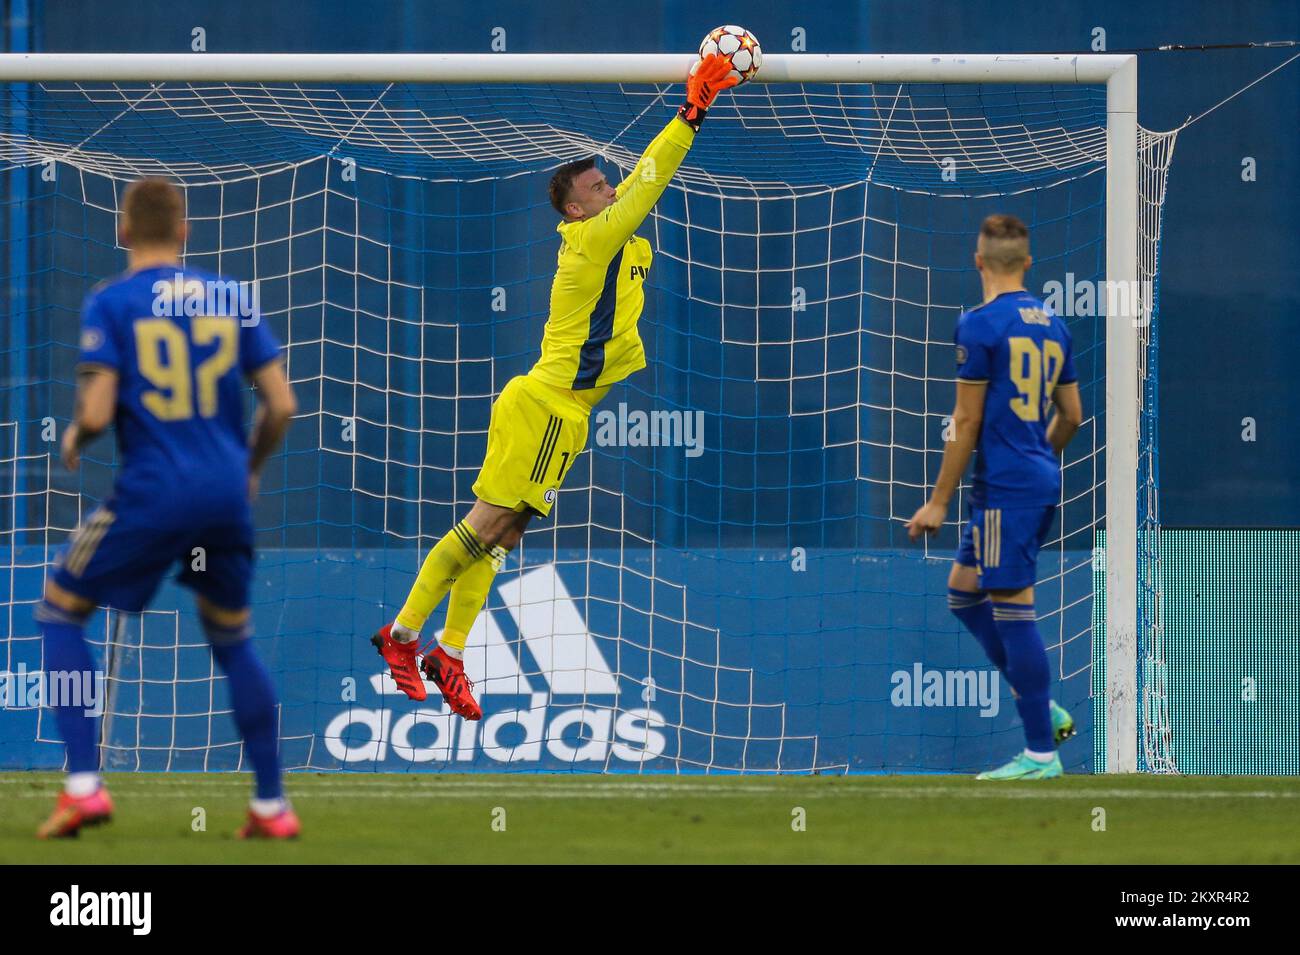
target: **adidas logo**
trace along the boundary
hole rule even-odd
[[[513,647],[492,611],[481,612],[469,636],[465,652],[465,670],[475,681],[475,693],[485,710],[482,722],[466,722],[448,710],[437,687],[426,681],[429,698],[421,708],[409,712],[398,700],[383,706],[387,698],[407,699],[385,669],[369,678],[370,689],[381,698],[381,708],[366,709],[350,704],[330,721],[323,736],[329,753],[343,763],[395,759],[412,762],[472,762],[482,757],[501,762],[622,762],[640,764],[662,755],[667,745],[664,716],[648,706],[655,696],[651,688],[636,693],[634,709],[618,708],[619,683],[554,565],[548,564],[527,571],[500,584],[497,589],[520,635]],[[527,708],[493,709],[492,702],[506,697],[527,698]],[[536,668],[526,668],[519,657],[525,647]],[[575,702],[556,704],[555,698],[573,697]]]

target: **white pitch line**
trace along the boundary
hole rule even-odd
[[[704,787],[682,788],[634,787],[621,786],[607,787],[590,786],[571,788],[553,786],[523,787],[486,784],[464,784],[441,786],[409,786],[382,784],[339,785],[324,787],[295,787],[291,782],[285,787],[292,799],[306,796],[330,798],[348,796],[383,795],[405,795],[414,798],[438,798],[488,794],[546,798],[554,797],[575,798],[638,798],[705,795],[722,798],[750,797],[756,794],[775,795],[788,791],[769,789],[715,789]],[[121,785],[109,784],[113,794],[152,795],[175,798],[189,794],[200,795],[204,790],[214,788],[214,784],[206,784],[202,787],[167,786],[168,792],[162,793],[152,784]],[[5,793],[0,799],[21,798],[32,795],[44,798],[57,789],[45,789]],[[249,783],[220,783],[221,788],[236,786],[241,790],[249,789]],[[852,794],[827,792],[806,794],[810,796],[835,796]]]
[[[1031,789],[995,783],[979,788],[937,786],[917,787],[841,784],[820,788],[684,783],[619,783],[601,782],[579,785],[539,784],[534,781],[488,781],[414,780],[410,783],[366,782],[356,779],[318,780],[309,787],[297,787],[291,777],[286,784],[292,798],[363,798],[369,796],[416,798],[498,796],[506,795],[524,798],[642,798],[704,795],[725,798],[745,798],[757,795],[783,795],[801,798],[846,798],[859,797],[909,799],[937,798],[1086,800],[1095,798],[1172,800],[1271,799],[1300,799],[1300,790],[1207,790],[1190,792],[1113,789],[1055,789],[1048,782]],[[247,789],[249,783],[242,779],[205,780],[197,786],[190,780],[112,780],[112,791],[134,795],[157,795],[158,787],[180,790],[167,798],[218,787]],[[30,792],[5,794],[17,798],[48,798],[48,792],[43,789]],[[0,779],[0,784],[16,781]]]
[[[293,790],[291,786],[287,794],[293,801],[346,798],[420,799],[426,800],[440,796],[455,796],[459,798],[494,798],[596,800],[639,800],[660,799],[667,794],[647,791],[595,790],[588,788],[573,790],[543,789],[506,791],[499,788],[468,788],[442,792],[413,790],[408,788],[380,789],[370,787],[325,791]],[[1277,794],[1265,792],[1190,794],[1177,794],[1172,797],[1116,790],[1079,793],[987,790],[954,793],[946,791],[934,794],[980,800],[1064,800],[1085,801],[1089,798],[1129,799],[1136,798],[1195,800],[1203,795],[1212,799],[1249,798],[1253,799],[1294,798],[1293,794]],[[928,794],[919,794],[907,791],[872,791],[866,796],[900,799],[933,798]],[[136,799],[179,799],[184,793],[163,794],[140,791],[124,793],[115,788],[114,793]],[[786,793],[799,799],[840,798],[856,794],[846,792]],[[724,799],[746,798],[753,794],[748,791],[712,791],[708,796]],[[51,798],[48,792],[7,793],[6,799]],[[194,791],[192,798],[201,798],[202,794]]]
[[[286,792],[293,802],[318,799],[349,798],[362,799],[379,795],[386,801],[406,799],[429,800],[430,794],[409,791],[377,794],[370,789],[362,790],[344,790],[340,792]],[[511,796],[530,799],[620,799],[647,800],[653,797],[648,793],[636,793],[622,794],[611,792],[588,793],[538,791],[526,793],[512,793]],[[499,799],[503,796],[500,790],[467,790],[456,795],[465,798],[490,798]],[[132,799],[178,799],[182,794],[165,794],[137,792],[127,794]],[[51,799],[50,793],[23,792],[9,795],[5,798],[28,799]],[[194,793],[193,798],[202,798],[202,794]],[[114,795],[121,795],[118,791],[114,790]]]

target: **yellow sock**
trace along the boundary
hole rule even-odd
[[[439,541],[427,556],[397,620],[400,625],[418,633],[430,615],[460,576],[486,552],[476,532],[466,521],[461,521]]]
[[[493,580],[509,553],[501,546],[494,546],[484,557],[478,560],[458,578],[451,588],[446,623],[440,642],[445,646],[463,653],[469,632],[488,597]]]

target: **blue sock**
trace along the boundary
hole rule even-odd
[[[255,790],[257,799],[276,799],[282,797],[282,784],[278,750],[278,733],[275,688],[269,674],[252,647],[247,626],[227,630],[204,622],[212,647],[212,652],[228,679],[235,722],[244,740],[245,750],[253,767],[256,782]]]
[[[1032,605],[995,602],[993,606],[993,616],[1006,653],[1006,676],[1018,694],[1016,705],[1023,722],[1028,749],[1037,752],[1053,752],[1055,748],[1049,705],[1050,669],[1045,649],[1037,628]]]
[[[982,646],[988,658],[999,671],[1006,671],[1006,655],[1002,640],[995,623],[992,603],[984,591],[970,592],[949,588],[948,595],[949,609]]]
[[[99,759],[97,738],[98,722],[96,717],[87,713],[103,701],[86,698],[85,693],[98,693],[103,681],[96,681],[93,661],[83,635],[84,619],[42,600],[34,613],[43,634],[44,648],[45,685],[48,689],[68,687],[68,680],[61,674],[86,674],[75,681],[80,689],[80,699],[46,701],[63,704],[52,706],[57,724],[66,746],[68,773],[99,772]]]

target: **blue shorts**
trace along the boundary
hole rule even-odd
[[[253,560],[253,529],[250,521],[230,521],[201,528],[162,528],[147,525],[127,511],[118,511],[106,503],[87,517],[57,556],[51,580],[61,588],[98,605],[138,613],[149,603],[166,573],[178,560],[183,566],[177,580],[223,609],[241,610],[249,605]]]
[[[1049,532],[1056,510],[1055,506],[1016,508],[988,508],[971,504],[967,521],[962,528],[956,562],[966,566],[974,566],[980,574],[980,587],[985,590],[1017,590],[1033,585],[1036,580],[1036,564],[1039,551]]]

